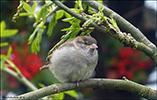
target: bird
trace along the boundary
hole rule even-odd
[[[78,87],[79,82],[87,79],[91,76],[93,72],[96,67],[98,60],[98,52],[97,48],[98,48],[96,39],[90,36],[78,36],[74,38],[68,40],[62,44],[50,54],[49,54],[47,58],[47,62],[44,66],[39,69],[41,70],[46,68],[50,68],[49,69],[52,73],[59,81],[63,83],[68,82],[76,82],[76,83]]]

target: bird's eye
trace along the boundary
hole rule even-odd
[[[87,45],[88,44],[87,41],[83,41],[83,44]]]

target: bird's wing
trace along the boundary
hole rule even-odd
[[[52,58],[52,53],[49,55],[48,56],[46,59],[47,60],[46,64],[41,67],[40,66],[40,70],[48,69],[49,68],[50,60],[51,56]]]

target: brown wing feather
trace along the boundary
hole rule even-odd
[[[46,59],[47,60],[46,64],[41,67],[40,70],[48,69],[49,68],[50,60],[51,56],[52,58],[53,52],[49,55],[48,56]],[[60,49],[65,46],[74,46],[74,44],[72,42],[73,39],[71,39],[65,42],[61,45],[60,44],[59,48],[56,49]]]

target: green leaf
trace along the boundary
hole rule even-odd
[[[27,12],[28,13],[29,13],[33,14],[33,12],[30,6],[30,5],[25,2],[23,2],[23,7]]]
[[[63,17],[64,13],[64,11],[62,10],[58,10],[56,13],[56,20],[57,20]]]
[[[1,32],[1,37],[9,37],[16,34],[18,31],[17,29],[6,29],[8,30],[3,30],[2,34]]]
[[[1,65],[1,69],[9,66],[5,64],[6,58],[3,58],[0,63]]]
[[[5,28],[5,21],[1,21],[1,27],[0,25],[1,33],[2,33]]]
[[[99,4],[98,6],[98,10],[100,11],[101,10],[101,6]]]
[[[31,0],[26,0],[26,2],[29,2]]]
[[[73,31],[71,34],[70,39],[76,37],[76,36],[80,30],[76,29],[78,30]]]
[[[12,51],[12,47],[10,45],[7,53],[7,55],[5,55],[1,54],[1,58],[2,60],[5,56],[5,58],[9,58],[9,56],[10,56]]]
[[[64,92],[66,94],[72,97],[77,98],[78,98],[77,92],[73,90]]]
[[[39,85],[41,88],[45,87],[45,85],[41,83],[39,83]]]
[[[111,19],[108,18],[108,21],[112,24],[114,28],[118,29],[118,27],[116,21],[117,20]]]
[[[54,18],[56,18],[55,15],[56,14],[52,15],[52,17],[48,27],[48,30],[46,34],[48,34],[49,37],[52,33],[53,29],[57,22],[58,21]]]
[[[54,95],[53,94],[53,99],[56,100],[63,100],[64,98],[64,93],[58,93]]]
[[[87,7],[83,2],[83,9],[86,9]]]
[[[70,15],[70,14],[64,11],[66,19],[67,18],[73,17]]]
[[[68,18],[62,19],[62,21],[67,22],[74,21],[72,20],[77,19],[75,17],[72,17]]]
[[[103,5],[103,1],[101,0],[96,0],[97,2]]]
[[[0,55],[1,59],[1,63],[0,61],[1,67],[1,69],[6,67],[5,62],[7,58],[6,55],[1,55],[3,54]]]
[[[36,17],[36,22],[40,21],[40,18],[42,18],[42,21],[45,22],[46,16],[46,10],[47,6],[45,5],[44,5],[39,12],[37,18]]]
[[[71,24],[72,28],[76,29],[80,27],[79,24],[74,21],[72,25]]]
[[[21,74],[21,72],[20,71],[12,61],[8,59],[6,59],[6,63],[7,61],[11,67],[19,74]]]
[[[10,56],[12,51],[12,47],[10,45],[7,53],[7,56],[5,57],[9,58],[9,56]]]
[[[45,0],[45,3],[48,5],[54,2],[47,0]]]
[[[42,12],[42,17],[44,23],[46,19],[46,11],[47,11],[45,7]]]
[[[6,58],[6,55],[1,54],[0,57],[0,59],[2,59]]]
[[[32,43],[37,31],[38,31],[38,28],[36,28],[32,34],[30,36],[28,40],[28,44]]]
[[[30,16],[32,14],[28,13],[20,13],[19,16]]]
[[[32,7],[32,11],[34,12],[36,8],[36,6],[39,4],[35,2],[34,3]]]
[[[97,14],[97,12],[90,10],[87,11],[91,14]]]
[[[2,42],[4,43],[0,43],[0,47],[7,46],[8,46],[8,43],[6,42]]]
[[[40,43],[42,36],[42,32],[44,31],[40,29],[38,32],[36,37],[32,43],[31,48],[32,52],[33,52],[37,53],[40,49]]]
[[[28,41],[30,41],[28,43],[30,44],[30,43],[33,43],[31,44],[31,51],[37,53],[40,50],[40,45],[39,45],[42,37],[42,34],[44,30],[46,28],[46,26],[44,26],[44,22],[42,21],[42,22],[40,22],[40,24],[37,25],[36,29],[34,31],[29,38]],[[36,35],[36,34],[38,34]],[[36,37],[35,37],[36,36]]]
[[[65,28],[60,31],[70,31],[70,28]]]

